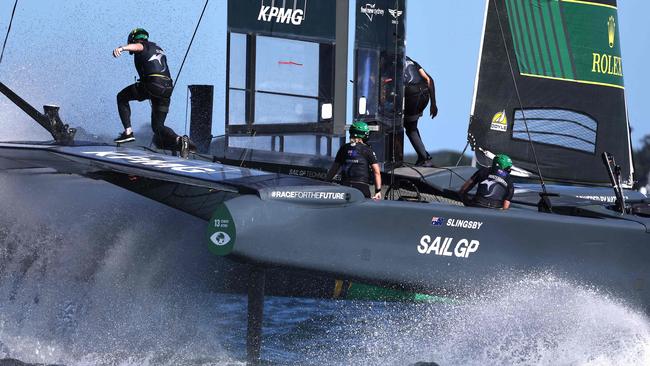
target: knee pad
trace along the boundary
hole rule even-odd
[[[168,113],[169,109],[169,106],[161,105],[152,105],[152,110],[157,112]]]
[[[118,102],[128,102],[129,100],[124,91],[122,91],[117,94],[116,98]]]

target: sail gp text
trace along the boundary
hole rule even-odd
[[[433,254],[441,256],[454,256],[460,258],[468,258],[470,254],[475,253],[478,249],[480,244],[478,240],[461,239],[454,242],[454,238],[446,237],[441,237],[439,236],[432,240],[432,236],[425,235],[420,238],[420,243],[417,247],[418,252],[421,254]]]

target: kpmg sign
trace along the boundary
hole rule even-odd
[[[301,9],[270,6],[266,6],[262,3],[257,20],[267,22],[272,22],[288,24],[292,24],[296,26],[301,26],[304,19],[304,15],[306,10],[306,2],[305,4],[305,8]]]
[[[335,40],[336,0],[229,0],[228,5],[228,28],[230,32],[253,33],[275,36],[288,36],[294,38],[302,38],[331,41]]]

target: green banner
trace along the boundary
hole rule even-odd
[[[614,87],[623,88],[623,71],[619,39],[617,11],[616,7],[591,1],[573,0],[506,0],[508,19],[520,73],[525,76],[540,77]]]

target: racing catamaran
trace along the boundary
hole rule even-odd
[[[336,296],[350,289],[341,279],[407,291],[458,296],[475,292],[501,274],[551,272],[575,282],[593,285],[640,306],[650,305],[648,261],[650,257],[650,203],[644,196],[629,189],[633,180],[630,139],[625,101],[615,1],[488,0],[477,79],[468,135],[478,165],[489,165],[493,152],[510,154],[524,183],[519,183],[510,209],[506,211],[464,207],[454,194],[463,181],[475,171],[475,167],[430,168],[398,167],[402,159],[402,133],[401,122],[405,0],[356,1],[354,116],[375,126],[370,142],[378,153],[391,194],[383,201],[367,200],[355,189],[313,179],[324,173],[345,136],[348,30],[348,1],[290,2],[229,1],[226,139],[204,146],[211,154],[186,159],[147,149],[85,143],[74,139],[75,130],[59,119],[57,107],[47,106],[42,114],[0,82],[0,91],[52,134],[53,142],[0,142],[0,166],[4,169],[43,167],[109,182],[207,221],[206,243],[212,252],[251,264],[247,282],[249,298],[249,358],[258,361],[267,267],[315,275],[330,280]],[[203,136],[192,136],[195,141],[211,141]]]

